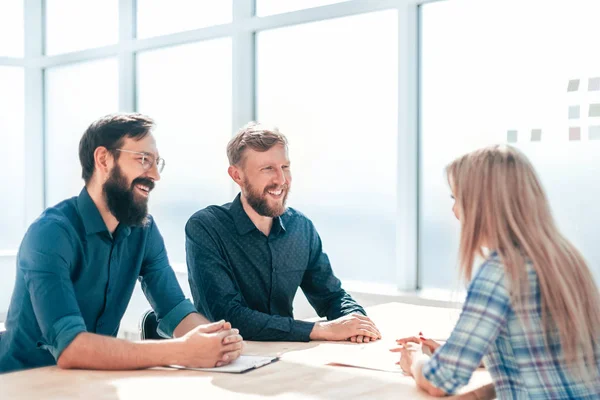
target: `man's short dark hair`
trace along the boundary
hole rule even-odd
[[[142,114],[136,113],[118,113],[108,115],[101,118],[92,123],[87,129],[80,140],[79,149],[79,157],[82,168],[82,177],[87,185],[93,175],[95,166],[94,155],[95,150],[99,147],[106,147],[117,160],[120,153],[114,150],[121,147],[125,138],[131,138],[135,140],[140,140],[150,134],[155,124],[151,118]]]

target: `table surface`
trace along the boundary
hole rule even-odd
[[[279,361],[261,368],[241,374],[233,374],[161,368],[133,371],[109,371],[63,370],[56,367],[47,367],[0,375],[1,398],[12,399],[129,399],[154,399],[169,400],[176,396],[187,396],[206,399],[240,398],[247,399],[259,398],[308,399],[384,399],[426,399],[431,397],[416,388],[412,378],[402,374],[335,365],[331,363],[341,351],[354,351],[361,346],[363,351],[382,352],[395,346],[395,338],[414,335],[421,330],[427,337],[438,338],[448,337],[460,310],[394,303],[388,303],[368,308],[367,311],[382,333],[383,338],[379,341],[367,344],[328,342],[293,343],[287,342],[247,342],[246,355],[276,355],[280,357]],[[464,388],[456,398],[475,398],[472,391],[491,382],[489,374],[484,370],[477,370],[468,386]]]

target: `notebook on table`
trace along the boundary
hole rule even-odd
[[[241,373],[267,365],[279,359],[276,357],[254,356],[247,356],[243,355],[229,364],[224,366],[211,368],[191,368],[173,365],[171,366],[172,368],[212,372],[235,373]]]

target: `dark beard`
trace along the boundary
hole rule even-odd
[[[103,186],[103,194],[109,210],[119,222],[127,226],[145,226],[149,222],[147,198],[136,200],[134,191],[135,185],[140,184],[149,187],[151,191],[154,186],[154,182],[146,178],[135,178],[129,187],[118,165],[116,165],[113,169],[108,179]]]
[[[285,183],[282,188],[285,192],[282,203],[282,207],[273,208],[269,206],[266,196],[267,196],[267,191],[271,190],[278,189],[279,185],[272,185],[266,188],[261,195],[247,180],[244,181],[245,196],[248,203],[259,215],[273,218],[281,216],[285,212],[287,197],[289,193],[289,186]]]

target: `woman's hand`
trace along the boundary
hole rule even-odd
[[[413,375],[412,371],[411,371],[413,363],[417,360],[423,358],[422,346],[419,341],[399,339],[397,340],[399,347],[390,349],[391,352],[396,352],[400,353],[400,361],[396,364],[399,364],[404,373],[408,375]],[[405,338],[408,339],[413,339],[411,338]]]
[[[400,353],[400,361],[397,363],[406,374],[413,377],[417,385],[431,395],[437,397],[448,395],[442,390],[433,386],[423,375],[422,370],[423,365],[429,360],[428,356],[423,354],[423,349],[429,349],[433,352],[441,345],[433,340],[428,341],[424,338],[420,337],[407,337],[409,338],[398,339],[397,342],[400,347],[389,350],[392,352],[396,352]]]
[[[396,341],[398,345],[404,345],[408,343],[414,343],[422,345],[422,352],[430,357],[441,345],[441,344],[431,339],[427,339],[423,336],[421,332],[419,332],[419,337],[415,336],[398,339]]]

